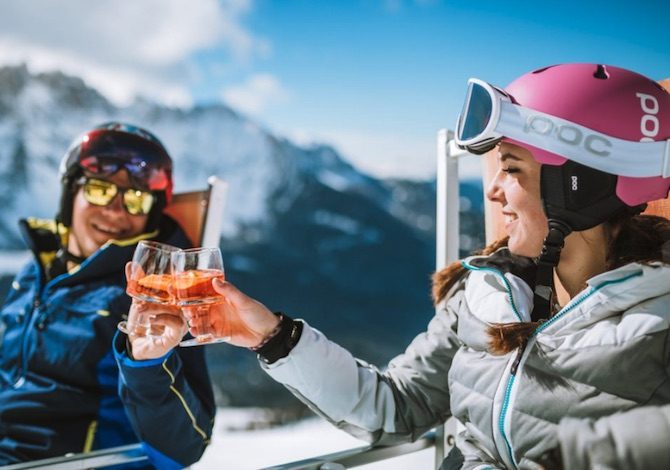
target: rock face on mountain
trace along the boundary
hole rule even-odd
[[[175,176],[177,192],[204,187],[208,175],[215,174],[228,181],[229,190],[221,245],[228,279],[272,308],[302,318],[365,359],[381,364],[403,349],[409,340],[424,327],[433,312],[430,300],[430,276],[434,268],[435,181],[420,182],[376,179],[355,169],[330,146],[301,147],[271,133],[222,104],[184,109],[170,108],[142,100],[122,109],[115,106],[81,80],[58,73],[33,75],[24,67],[0,67],[0,179],[5,189],[0,196],[0,249],[22,248],[15,220],[28,216],[53,217],[60,191],[57,175],[59,161],[73,137],[94,125],[114,119],[139,124],[157,133],[175,159]],[[292,399],[264,376],[251,352],[224,345],[207,346],[210,370],[219,392],[219,403],[250,405],[290,403]],[[481,188],[475,183],[463,186],[461,225],[470,249],[482,244]]]

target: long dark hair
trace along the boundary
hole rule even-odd
[[[627,215],[606,222],[606,232],[612,235],[608,241],[606,264],[606,271],[611,270],[632,262],[646,263],[659,262],[670,264],[670,220],[663,217],[648,215]],[[539,322],[512,322],[514,323],[490,324],[487,328],[490,350],[494,354],[505,354],[524,345],[530,336],[540,324]],[[452,287],[465,273],[465,269],[458,260],[433,275],[432,297],[435,304],[444,300]],[[496,241],[481,250],[479,254],[488,255],[507,245],[507,237]]]

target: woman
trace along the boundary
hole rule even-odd
[[[257,350],[265,370],[321,415],[346,431],[379,445],[415,438],[452,415],[460,422],[455,449],[443,464],[444,468],[530,468],[560,466],[561,454],[573,469],[603,464],[632,468],[646,463],[634,450],[640,441],[616,442],[613,455],[574,455],[574,421],[604,420],[618,412],[670,404],[669,368],[670,266],[663,254],[670,242],[670,222],[662,218],[639,215],[647,201],[666,197],[670,188],[670,162],[664,150],[670,136],[670,96],[651,80],[621,68],[591,64],[567,64],[537,70],[520,77],[503,91],[478,80],[472,80],[457,129],[457,143],[475,153],[491,152],[499,167],[486,196],[502,206],[508,240],[487,248],[486,253],[455,264],[435,275],[434,297],[447,303],[404,353],[392,360],[385,373],[357,359],[307,324],[271,312],[227,283],[214,283],[227,300],[216,312],[221,323],[228,317],[234,328],[232,343]]]

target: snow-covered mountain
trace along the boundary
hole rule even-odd
[[[229,182],[222,247],[228,278],[272,308],[307,320],[335,339],[373,361],[381,361],[400,351],[408,340],[422,328],[432,314],[429,278],[434,266],[434,240],[435,182],[380,181],[355,169],[330,146],[301,147],[266,130],[222,104],[185,109],[169,108],[143,100],[123,108],[116,107],[78,78],[56,73],[34,75],[22,66],[0,68],[0,180],[4,189],[0,195],[0,248],[21,248],[15,220],[28,216],[53,217],[60,194],[57,169],[60,159],[74,136],[104,121],[121,120],[144,126],[160,137],[175,160],[175,190],[184,191],[204,187],[208,175],[215,174]],[[271,395],[270,401],[278,401],[277,396],[247,352],[224,346],[208,346],[212,374],[219,387],[221,403],[255,404]],[[463,194],[472,195],[464,226],[481,240],[481,205],[475,188]]]
[[[73,138],[97,124],[111,120],[119,120],[139,124],[151,130],[161,138],[175,160],[175,185],[178,192],[205,187],[208,174],[217,174],[229,183],[232,200],[228,207],[224,231],[227,236],[236,235],[239,226],[267,219],[268,201],[272,200],[277,209],[287,209],[303,187],[299,174],[307,175],[336,190],[360,191],[384,204],[392,204],[388,193],[378,182],[358,172],[328,146],[298,147],[286,140],[275,136],[223,105],[217,105],[187,109],[169,108],[141,100],[128,107],[116,108],[96,91],[86,86],[82,80],[59,73],[31,75],[25,67],[0,67],[0,177],[4,181],[11,180],[15,192],[3,195],[2,227],[11,234],[16,216],[34,215],[48,217],[54,215],[59,191],[56,175],[59,161]],[[4,234],[3,244],[10,243],[16,238]]]

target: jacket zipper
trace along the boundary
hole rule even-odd
[[[33,299],[31,310],[29,315],[26,315],[26,319],[23,326],[23,331],[20,352],[19,350],[18,365],[19,376],[14,383],[14,388],[20,388],[25,381],[25,377],[27,374],[27,359],[30,333],[36,314],[41,306],[41,302],[39,294],[36,294]]]
[[[511,366],[510,371],[510,376],[506,386],[498,422],[499,430],[502,436],[508,452],[511,461],[514,467],[517,468],[517,466],[512,449],[511,445],[507,437],[504,427],[505,420],[509,406],[510,397],[520,362],[524,352],[526,349],[526,345],[524,345],[518,349]]]
[[[510,369],[510,376],[507,383],[501,409],[501,413],[498,421],[499,429],[506,445],[511,461],[516,469],[518,468],[514,456],[511,445],[505,432],[504,425],[505,419],[510,405],[509,401],[521,360],[524,352],[527,348],[530,341],[534,340],[535,336],[550,325],[567,314],[596,292],[606,285],[623,282],[631,278],[643,275],[642,271],[638,271],[622,278],[604,282],[584,293],[571,302],[551,318],[539,325],[531,335],[528,342],[519,348]]]
[[[65,272],[55,277],[42,286],[43,278],[39,282],[37,293],[33,299],[31,311],[29,317],[28,314],[24,325],[21,348],[17,362],[18,366],[19,376],[14,383],[15,388],[21,387],[25,381],[27,373],[27,355],[29,343],[30,331],[39,318],[40,322],[36,325],[38,330],[44,329],[45,314],[39,310],[42,305],[42,295],[48,291],[50,287],[55,285],[62,280],[71,276],[71,273]],[[88,257],[79,267],[79,271],[92,262],[97,255],[97,251],[94,255]],[[36,259],[39,259],[39,254],[33,252]],[[43,269],[41,264],[39,268]]]
[[[40,331],[44,329],[46,317],[46,313],[42,309],[43,303],[42,296],[48,291],[49,287],[61,279],[70,275],[66,273],[55,278],[48,282],[43,286],[38,286],[38,291],[33,298],[32,306],[30,314],[26,316],[22,337],[21,348],[17,362],[18,364],[19,376],[14,384],[14,388],[19,388],[24,384],[28,369],[28,354],[30,333],[34,328]]]
[[[531,334],[528,342],[518,349],[510,369],[510,377],[508,378],[498,423],[499,429],[507,448],[508,454],[514,468],[518,468],[510,442],[506,433],[504,424],[510,407],[510,399],[512,391],[523,354],[527,348],[529,343],[538,333],[575,308],[594,293],[597,290],[593,289],[585,293],[580,296],[551,318],[537,327]]]
[[[510,376],[506,385],[498,421],[498,428],[505,445],[505,450],[499,449],[501,455],[506,451],[514,468],[517,468],[512,449],[504,429],[504,424],[509,405],[509,400],[521,359],[527,345],[522,346],[524,347],[519,348],[510,368]],[[514,314],[518,322],[523,322],[521,315],[516,306],[509,281],[502,272],[497,269],[488,267],[478,267],[471,265],[465,261],[461,261],[462,266],[467,269],[473,271],[485,271],[493,273],[501,279],[506,289],[508,298]]]

